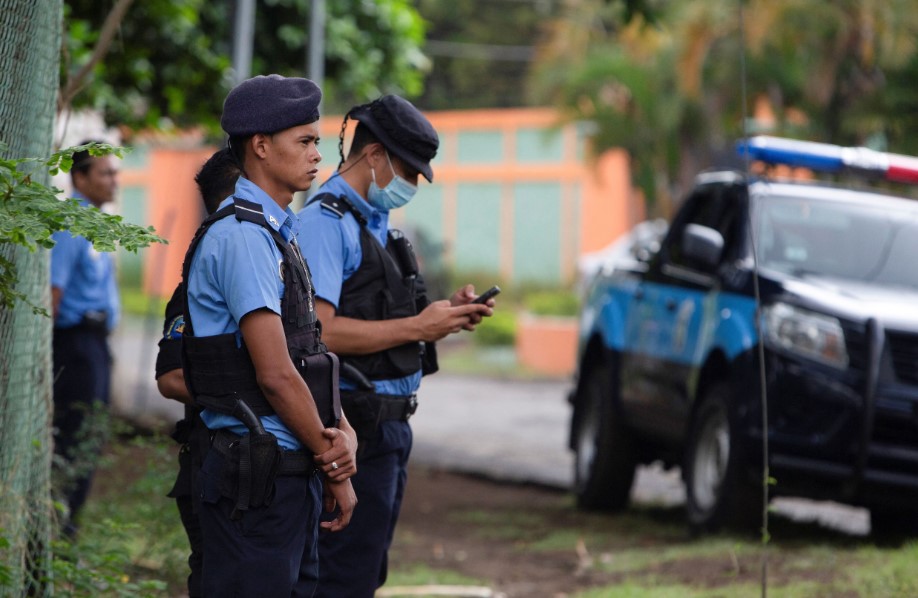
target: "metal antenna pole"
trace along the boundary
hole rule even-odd
[[[234,83],[237,84],[250,77],[253,49],[255,14],[255,0],[237,0],[234,26],[233,45],[233,61]]]
[[[308,77],[322,89],[324,85],[325,43],[326,0],[312,0],[310,16],[308,48]]]

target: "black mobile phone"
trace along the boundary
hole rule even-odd
[[[501,292],[501,289],[495,285],[474,299],[471,303],[479,304],[483,304]]]

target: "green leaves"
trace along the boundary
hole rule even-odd
[[[232,85],[233,75],[230,60],[234,21],[233,2],[207,2],[203,0],[135,0],[119,25],[116,38],[73,99],[73,107],[101,109],[107,123],[134,129],[200,127],[217,138],[221,136],[219,121],[224,97]],[[324,112],[344,111],[355,103],[364,103],[386,92],[415,96],[423,89],[424,72],[429,66],[420,51],[424,36],[424,21],[409,0],[337,0],[327,3],[324,98]],[[288,76],[305,76],[311,9],[310,0],[275,0],[257,3],[251,75],[276,73]],[[61,72],[62,85],[89,63],[111,3],[94,0],[65,0],[65,30]]]
[[[167,242],[155,234],[153,227],[146,228],[124,222],[121,216],[105,214],[97,209],[84,207],[75,199],[58,200],[61,190],[38,182],[47,176],[70,170],[75,152],[86,150],[93,156],[113,154],[122,158],[124,149],[101,143],[91,143],[62,150],[45,159],[34,158],[0,159],[0,244],[14,244],[33,252],[39,248],[50,249],[54,244],[52,236],[55,232],[69,230],[72,234],[87,237],[98,251],[114,251],[117,244],[132,252],[153,242]],[[21,293],[15,290],[18,277],[14,261],[0,255],[0,307],[11,309],[17,299],[29,303],[35,313],[47,313],[43,309],[33,304]],[[0,154],[8,154],[8,148],[0,143]]]

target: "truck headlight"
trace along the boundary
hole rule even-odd
[[[849,361],[842,328],[838,319],[783,303],[776,303],[763,308],[765,341],[776,347],[825,364],[841,369],[847,368]]]

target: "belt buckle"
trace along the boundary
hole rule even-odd
[[[407,400],[406,404],[405,413],[405,418],[406,422],[417,410],[418,403],[416,395],[410,395]]]

